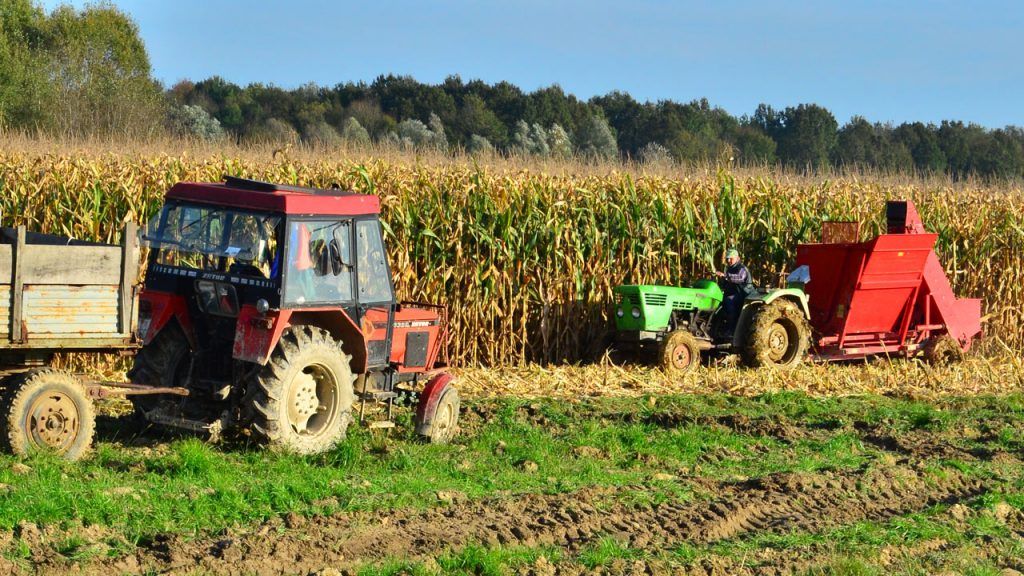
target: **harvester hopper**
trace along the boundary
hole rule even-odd
[[[810,280],[803,288],[807,292],[811,326],[815,329],[814,346],[817,358],[827,360],[856,358],[876,354],[915,355],[922,353],[936,360],[947,360],[966,352],[981,333],[981,302],[977,299],[962,299],[955,296],[945,272],[934,251],[937,234],[926,232],[914,205],[908,201],[889,201],[887,205],[887,232],[867,242],[849,241],[848,237],[836,242],[798,245],[796,265],[809,267]]]

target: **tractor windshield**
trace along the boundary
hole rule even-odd
[[[251,277],[272,278],[278,275],[278,232],[281,218],[273,215],[246,212],[223,207],[183,204],[167,204],[149,223],[143,239],[146,245],[156,253],[155,260],[157,264]]]

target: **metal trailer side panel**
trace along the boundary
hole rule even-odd
[[[15,244],[0,244],[0,349],[75,349],[80,350],[122,348],[133,346],[137,313],[135,285],[139,276],[139,252],[135,236],[137,228],[130,223],[124,230],[125,243],[119,246],[25,244],[25,228],[19,227]]]

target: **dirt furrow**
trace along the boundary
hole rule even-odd
[[[313,572],[326,566],[341,567],[392,557],[426,557],[474,543],[510,546],[554,545],[575,552],[603,537],[612,537],[625,544],[650,550],[667,548],[682,542],[711,543],[763,532],[800,531],[815,532],[864,520],[882,521],[939,503],[954,503],[981,493],[986,487],[953,471],[941,478],[907,467],[898,466],[880,469],[812,474],[781,474],[741,483],[714,486],[715,499],[636,506],[620,503],[617,495],[644,488],[588,489],[576,493],[555,495],[529,495],[495,500],[461,501],[427,510],[369,514],[341,514],[327,517],[276,519],[245,533],[230,533],[214,539],[188,540],[177,536],[150,542],[130,557],[96,562],[81,567],[86,575],[154,569],[162,573],[181,573],[197,570],[217,574],[291,574]],[[43,572],[65,572],[68,566],[55,564],[36,565]]]

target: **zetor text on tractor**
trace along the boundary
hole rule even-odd
[[[376,195],[288,186],[228,177],[224,183],[179,183],[168,191],[162,211],[152,219],[143,238],[150,251],[144,287],[140,296],[139,331],[143,344],[130,374],[133,384],[181,390],[181,394],[131,395],[137,413],[152,423],[217,434],[228,429],[247,428],[269,445],[300,453],[319,453],[344,438],[358,399],[360,417],[367,402],[385,402],[388,416],[370,427],[391,427],[391,407],[404,388],[413,393],[425,381],[416,412],[416,431],[436,442],[447,442],[457,430],[459,398],[441,359],[446,338],[445,308],[431,304],[397,302],[384,246]]]

